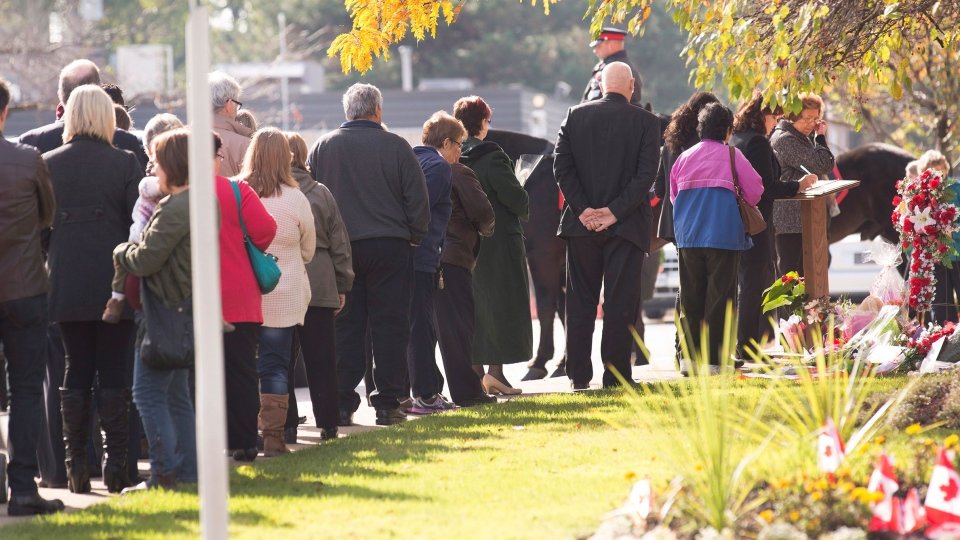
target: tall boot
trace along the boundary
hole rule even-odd
[[[285,394],[261,394],[261,405],[258,420],[258,426],[262,432],[264,444],[264,457],[271,457],[290,452],[283,441],[284,424],[286,420],[289,396]]]
[[[91,491],[90,480],[90,473],[87,460],[87,449],[89,434],[92,391],[88,389],[77,390],[61,388],[61,410],[63,422],[63,435],[65,447],[65,463],[69,490],[74,493],[87,493]]]
[[[131,396],[131,391],[127,387],[118,389],[101,389],[98,403],[102,429],[105,433],[103,462],[102,466],[103,482],[110,493],[119,493],[125,488],[132,485],[127,469],[127,450],[129,434],[128,418]]]

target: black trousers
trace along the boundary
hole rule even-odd
[[[9,461],[7,468],[9,485],[13,496],[37,494],[37,487],[33,479],[38,474],[37,450],[43,411],[43,389],[46,348],[46,332],[48,323],[46,294],[0,303],[0,338],[6,358],[10,400],[9,435]]]
[[[593,334],[595,327],[597,310],[602,285],[604,292],[604,321],[601,342],[601,356],[605,370],[603,376],[604,387],[619,384],[613,373],[614,369],[627,379],[631,379],[630,353],[633,341],[630,328],[635,322],[639,307],[641,293],[638,280],[645,255],[637,246],[619,237],[592,236],[568,238],[567,267],[568,267],[566,317],[567,375],[576,384],[587,384],[593,377],[591,355]]]
[[[318,428],[332,428],[338,426],[338,396],[334,313],[335,308],[308,307],[303,327],[298,328],[298,333],[314,416]]]
[[[435,354],[437,343],[437,326],[434,299],[437,288],[437,274],[432,272],[414,271],[414,285],[410,316],[410,337],[407,349],[407,365],[413,397],[428,398],[442,392],[444,379],[437,365]]]
[[[67,389],[78,390],[93,389],[95,381],[101,389],[113,389],[130,388],[132,379],[130,372],[132,347],[135,336],[135,323],[131,320],[123,320],[116,324],[112,324],[99,321],[59,322],[66,354],[65,361],[66,366],[63,386]]]
[[[796,271],[800,276],[804,276],[803,257],[802,234],[794,233],[776,235],[775,241],[777,256],[777,270],[779,277],[791,271]],[[771,285],[772,281],[764,286]]]
[[[960,291],[960,270],[958,270],[958,263],[954,262],[949,268],[939,264],[935,265],[935,272],[936,284],[931,315],[935,321],[942,324],[948,321],[958,322],[957,296]]]
[[[379,410],[397,408],[403,393],[407,347],[409,339],[409,316],[413,270],[413,249],[406,240],[394,238],[376,238],[351,242],[355,277],[353,288],[347,298],[345,306],[336,321],[337,372],[340,409],[353,412],[359,408],[360,397],[355,390],[363,378],[365,370],[365,338],[368,326],[371,331],[373,355],[373,380],[376,388],[370,395],[372,405]]]
[[[687,343],[691,350],[699,352],[702,359],[705,354],[709,354],[709,363],[719,365],[724,332],[726,307],[728,303],[735,303],[737,294],[737,281],[740,251],[706,248],[679,248],[680,303],[690,334],[687,338]],[[709,343],[703,344],[701,338],[701,329],[705,324],[709,330]]]
[[[475,318],[472,275],[468,269],[455,265],[441,264],[445,287],[437,291],[434,298],[435,302],[438,340],[445,372],[451,395],[451,399],[456,403],[475,398],[484,394],[479,375],[473,370],[472,355]]]
[[[537,351],[532,366],[543,368],[555,356],[554,335],[554,318],[558,315],[564,324],[566,272],[565,259],[566,243],[556,237],[552,237],[537,243],[527,239],[525,243],[534,292],[540,333]]]
[[[767,316],[762,313],[761,305],[763,296],[761,292],[771,285],[776,277],[774,249],[771,231],[767,229],[752,237],[754,247],[742,253],[738,272],[739,290],[737,304],[739,308],[738,329],[738,350],[742,352],[754,340],[760,342],[773,331]]]
[[[259,323],[233,323],[236,328],[233,332],[223,334],[225,384],[228,445],[228,449],[248,449],[257,447],[257,420],[260,407],[257,365],[257,351],[259,340]]]
[[[43,388],[44,394],[44,413],[40,419],[41,431],[37,454],[41,478],[49,484],[65,485],[67,481],[65,467],[65,451],[62,428],[61,399],[60,388],[63,383],[65,368],[65,351],[58,324],[52,323],[47,327],[46,348],[46,371]]]
[[[645,323],[643,319],[643,302],[653,297],[655,290],[657,277],[659,272],[661,251],[658,249],[645,257],[641,267],[638,286],[640,287],[641,294],[635,322],[635,327],[639,336],[645,339]],[[649,364],[649,359],[640,348],[638,343],[634,342],[632,348],[636,365],[645,365]]]

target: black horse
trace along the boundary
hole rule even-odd
[[[851,234],[859,233],[864,240],[870,240],[880,236],[894,243],[899,242],[899,236],[892,225],[891,216],[893,209],[892,201],[897,192],[895,186],[896,182],[904,177],[906,165],[915,158],[900,148],[882,143],[871,143],[840,154],[837,158],[837,166],[841,176],[845,179],[861,180],[861,185],[851,190],[841,200],[839,205],[841,213],[831,221],[829,239],[831,243],[838,241]]]

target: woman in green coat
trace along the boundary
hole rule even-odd
[[[476,268],[473,275],[476,320],[472,360],[488,393],[503,394],[521,393],[519,389],[513,388],[503,375],[503,364],[526,362],[532,355],[532,329],[527,271],[524,242],[520,220],[527,220],[529,213],[528,195],[515,176],[511,160],[496,143],[484,141],[490,124],[492,110],[479,96],[471,96],[459,99],[454,106],[454,116],[462,122],[469,136],[462,146],[461,162],[474,170],[495,212],[496,228],[493,236],[481,239]],[[483,365],[489,366],[488,372],[483,374]]]

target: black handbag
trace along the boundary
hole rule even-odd
[[[194,366],[194,335],[192,311],[192,298],[188,297],[182,300],[174,307],[169,307],[163,304],[150,289],[147,278],[144,278],[141,289],[141,300],[143,305],[144,323],[144,331],[140,349],[141,359],[144,365],[156,370],[166,370],[190,368]]]

